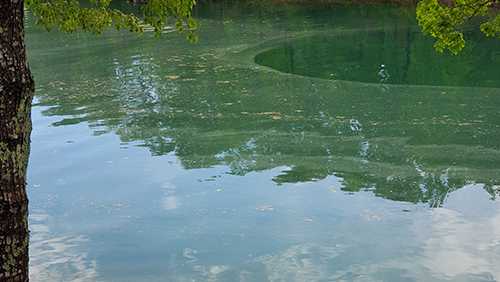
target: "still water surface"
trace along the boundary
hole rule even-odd
[[[98,38],[92,35],[47,33],[30,24],[28,30],[29,53],[37,84],[29,178],[31,246],[31,278],[36,281],[500,281],[500,173],[500,48],[497,43],[479,38],[459,58],[434,54],[431,41],[419,34],[413,18],[414,9],[383,6],[315,7],[259,7],[227,2],[200,6],[196,12],[201,25],[199,43],[192,46],[180,36],[166,31],[161,39],[111,31]]]

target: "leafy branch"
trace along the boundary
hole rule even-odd
[[[465,40],[463,30],[466,25],[472,20],[477,18],[481,20],[480,29],[486,36],[493,37],[500,37],[500,17],[495,6],[498,4],[498,0],[459,0],[443,2],[438,0],[422,0],[417,7],[417,20],[424,33],[428,34],[436,39],[434,47],[440,52],[447,50],[454,54],[458,54],[465,46]]]
[[[150,0],[140,7],[142,15],[131,13],[127,13],[110,7],[111,0],[89,0],[86,7],[79,0],[26,0],[26,9],[31,10],[37,21],[37,23],[43,26],[48,30],[56,28],[64,32],[68,32],[85,31],[99,34],[108,28],[113,27],[119,30],[124,29],[133,32],[143,32],[145,26],[152,26],[157,35],[160,34],[164,26],[168,24],[169,20],[173,20],[178,31],[187,33],[188,38],[192,40],[196,39],[194,32],[197,27],[197,23],[193,18],[191,12],[197,0]]]

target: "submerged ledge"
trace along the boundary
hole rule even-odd
[[[500,58],[500,48],[491,40],[485,40],[479,41],[458,56],[445,55],[436,53],[432,46],[432,42],[410,26],[397,29],[385,30],[374,30],[359,32],[340,32],[336,34],[319,34],[277,41],[264,48],[254,56],[254,63],[285,73],[332,80],[385,84],[433,86],[500,88],[500,83],[496,74],[500,73],[500,67],[497,62]]]

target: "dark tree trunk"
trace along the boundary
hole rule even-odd
[[[28,225],[28,201],[26,191],[26,174],[28,159],[31,128],[31,120],[30,116],[31,106],[34,90],[34,83],[28,67],[24,42],[24,5],[23,0],[0,0],[0,281],[28,281],[28,246],[29,242]]]

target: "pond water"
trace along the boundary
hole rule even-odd
[[[459,58],[435,54],[430,40],[418,34],[413,9],[387,6],[310,7],[245,5],[240,3],[220,2],[198,6],[196,12],[201,25],[198,44],[190,44],[180,35],[166,31],[159,40],[149,33],[139,36],[115,31],[102,35],[46,33],[28,22],[29,55],[37,84],[28,186],[30,198],[30,270],[33,281],[500,281],[500,139],[499,44],[478,37]]]
[[[458,56],[443,55],[430,48],[430,41],[417,29],[409,27],[397,29],[392,34],[385,31],[359,31],[339,32],[333,35],[327,33],[294,40],[287,40],[275,47],[258,54],[255,59],[256,63],[284,72],[327,79],[355,81],[373,83],[417,85],[484,87],[500,87],[500,49],[496,40],[488,40],[481,38],[479,33],[466,35],[470,40],[468,48]]]

